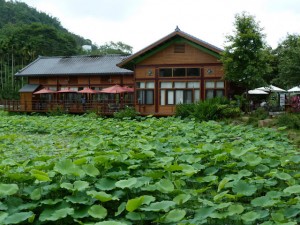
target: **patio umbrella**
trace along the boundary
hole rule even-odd
[[[254,90],[250,90],[249,89],[248,94],[254,94],[252,95],[257,94],[268,94],[268,93],[262,90],[256,89],[252,89]]]
[[[131,88],[127,86],[122,87],[124,88],[128,91],[126,92],[134,92],[134,88]]]
[[[107,88],[105,88],[98,92],[100,92],[100,93],[115,94],[127,92],[129,92],[126,88],[122,87],[119,85],[115,85]]]
[[[268,85],[270,86],[256,88],[256,89],[261,90],[267,92],[286,92],[286,90],[280,88],[273,85]]]
[[[33,93],[34,94],[52,94],[57,92],[52,90],[51,90],[48,88],[44,88],[40,90]]]
[[[82,90],[78,91],[78,93],[87,94],[94,94],[98,93],[98,92],[90,88],[85,88]]]
[[[286,91],[290,92],[300,92],[300,86],[296,86],[292,88]]]

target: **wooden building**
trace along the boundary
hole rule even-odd
[[[222,49],[205,42],[182,31],[177,27],[175,31],[131,56],[126,57],[117,55],[99,56],[52,57],[40,57],[35,61],[16,74],[16,77],[21,76],[26,76],[29,80],[28,85],[20,90],[20,105],[18,110],[23,111],[37,111],[33,104],[34,101],[39,101],[40,95],[33,94],[36,90],[46,87],[54,91],[69,89],[74,91],[78,91],[86,87],[97,90],[117,84],[134,88],[134,92],[130,102],[142,115],[174,115],[176,104],[185,103],[190,103],[219,96],[227,96],[228,92],[226,83],[223,79],[223,75],[222,64],[219,59]],[[97,102],[99,100],[93,96],[92,100]],[[56,96],[56,101],[60,98]]]

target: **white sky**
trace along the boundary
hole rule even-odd
[[[233,33],[234,16],[238,13],[245,11],[254,16],[256,21],[260,23],[260,27],[264,29],[263,33],[266,34],[266,41],[271,47],[276,48],[278,43],[285,38],[287,34],[300,34],[300,0],[19,0],[58,19],[65,28],[74,33],[92,41],[94,44],[101,45],[111,41],[121,41],[133,47],[133,52],[136,52],[169,34],[174,31],[177,25],[183,31],[212,44],[222,48],[225,44],[225,36]]]

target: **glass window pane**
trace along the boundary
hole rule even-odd
[[[210,81],[206,81],[205,86],[207,88],[214,88],[215,86],[214,87],[215,83],[216,82]]]
[[[216,88],[224,88],[224,82],[223,81],[220,81],[216,82]]]
[[[187,68],[187,76],[200,76],[200,68]]]
[[[165,105],[165,90],[161,90],[160,93],[160,105]]]
[[[154,82],[147,82],[146,84],[146,88],[154,88]]]
[[[224,95],[224,90],[216,90],[216,97],[223,97]]]
[[[206,99],[210,99],[214,97],[214,90],[206,90]]]
[[[194,90],[194,102],[196,102],[200,101],[200,90]]]
[[[198,82],[188,82],[188,88],[200,88],[200,83]]]
[[[136,83],[137,87],[138,88],[145,88],[145,82],[138,82]]]
[[[144,90],[141,90],[137,91],[137,98],[138,104],[144,104],[144,99],[145,91]]]
[[[187,104],[192,103],[192,90],[186,90],[185,93],[184,99],[184,103],[189,103]]]
[[[186,82],[174,82],[174,87],[177,88],[186,88]]]
[[[173,76],[177,76],[175,77],[181,76],[185,76],[185,68],[174,68],[173,71]]]
[[[170,68],[162,68],[160,69],[159,70],[159,76],[162,77],[172,77],[172,69]]]
[[[176,99],[175,97],[176,101],[176,104],[184,103],[184,91],[182,90],[176,90],[175,94],[176,92]]]
[[[169,104],[173,105],[174,103],[174,91],[167,91],[167,104]]]
[[[154,102],[154,91],[152,90],[146,90],[146,98],[145,103],[148,104],[153,104]]]
[[[172,82],[161,82],[161,88],[172,88]]]

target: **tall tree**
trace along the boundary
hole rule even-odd
[[[275,50],[274,53],[277,59],[278,78],[276,80],[277,83],[279,83],[283,84],[285,88],[289,88],[298,85],[300,85],[300,35],[294,34],[289,34],[278,46]]]
[[[91,53],[94,54],[104,55],[111,54],[121,54],[128,55],[132,53],[132,47],[124,43],[119,41],[120,42],[112,42],[112,41],[110,42],[105,44],[98,47],[96,46],[93,48]]]
[[[261,86],[265,83],[263,76],[270,72],[271,68],[269,64],[269,51],[267,50],[267,46],[264,40],[265,36],[262,32],[263,30],[255,20],[253,16],[249,15],[245,12],[235,15],[234,28],[235,26],[234,34],[226,36],[226,41],[227,45],[224,50],[221,56],[221,60],[224,66],[225,79],[237,85],[246,90],[252,89]]]

